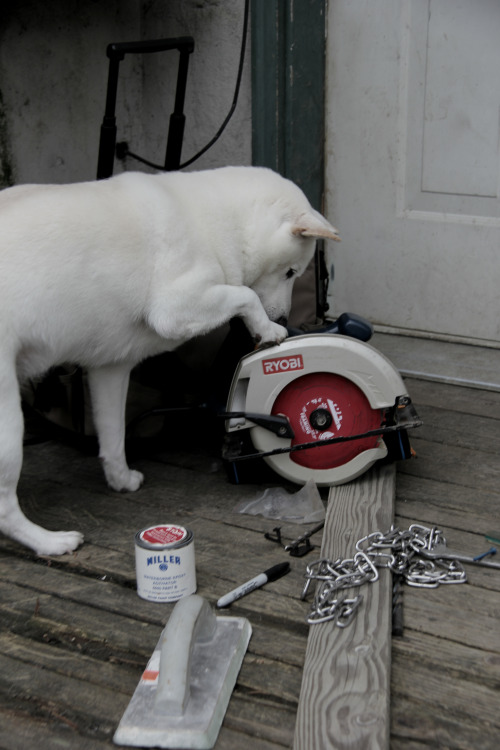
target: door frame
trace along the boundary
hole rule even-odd
[[[251,0],[252,99],[252,165],[271,168],[298,185],[316,210],[323,212],[325,181],[325,76],[326,52],[326,0]],[[327,310],[328,278],[323,243],[318,243],[314,263],[295,284],[292,310],[302,311],[291,318],[291,324],[313,323],[324,318]],[[315,298],[314,305],[309,298],[313,293]]]
[[[321,210],[323,205],[325,118],[326,0],[253,0],[251,4],[252,88],[252,162],[254,166],[264,166],[274,169],[300,186],[315,209]]]

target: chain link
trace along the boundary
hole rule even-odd
[[[425,588],[435,588],[442,584],[466,583],[467,579],[463,565],[456,560],[426,559],[419,553],[423,550],[433,550],[436,546],[447,544],[443,532],[435,527],[430,528],[415,523],[405,530],[393,526],[386,532],[373,532],[358,540],[355,546],[356,552],[352,558],[334,560],[320,559],[308,565],[305,574],[306,580],[301,599],[305,599],[312,581],[318,582],[307,622],[311,624],[332,621],[339,627],[346,627],[353,619],[363,599],[362,593],[349,599],[344,590],[375,582],[379,577],[378,568],[387,568],[411,586]]]

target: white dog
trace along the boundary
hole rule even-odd
[[[13,187],[0,192],[0,531],[42,554],[59,555],[73,550],[84,540],[79,532],[51,532],[29,521],[19,507],[16,490],[22,463],[23,422],[18,384],[63,363],[76,363],[87,369],[101,459],[108,484],[117,491],[137,491],[144,477],[127,466],[124,450],[124,414],[130,369],[144,358],[175,349],[188,340],[212,330],[234,317],[241,317],[255,340],[265,345],[281,342],[288,335],[284,324],[289,311],[293,283],[312,259],[316,237],[338,240],[337,230],[311,207],[300,188],[271,171],[252,167],[231,167],[201,172],[157,174],[125,173],[105,181],[63,185]]]

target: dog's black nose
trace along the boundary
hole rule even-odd
[[[284,327],[288,326],[287,325],[288,320],[286,316],[280,316],[275,322],[278,324],[283,326]]]

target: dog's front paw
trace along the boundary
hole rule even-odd
[[[139,489],[144,480],[144,476],[141,472],[129,469],[126,463],[121,457],[117,459],[108,459],[101,457],[103,467],[107,483],[110,488],[118,492],[133,492]]]
[[[114,490],[118,492],[135,492],[140,488],[144,480],[144,475],[139,471],[127,469],[116,473],[113,473],[106,471],[106,478],[109,486]]]
[[[72,552],[83,542],[84,538],[82,534],[76,531],[64,532],[52,532],[44,529],[40,529],[38,536],[33,545],[35,552],[39,555],[49,555],[57,556]]]
[[[124,478],[123,484],[120,491],[128,492],[126,491],[134,492],[140,488],[144,481],[144,476],[141,472],[134,470],[129,470],[126,478]]]
[[[254,336],[255,341],[258,348],[263,348],[278,345],[287,338],[288,334],[287,329],[279,324],[270,321],[266,329],[263,333]]]

